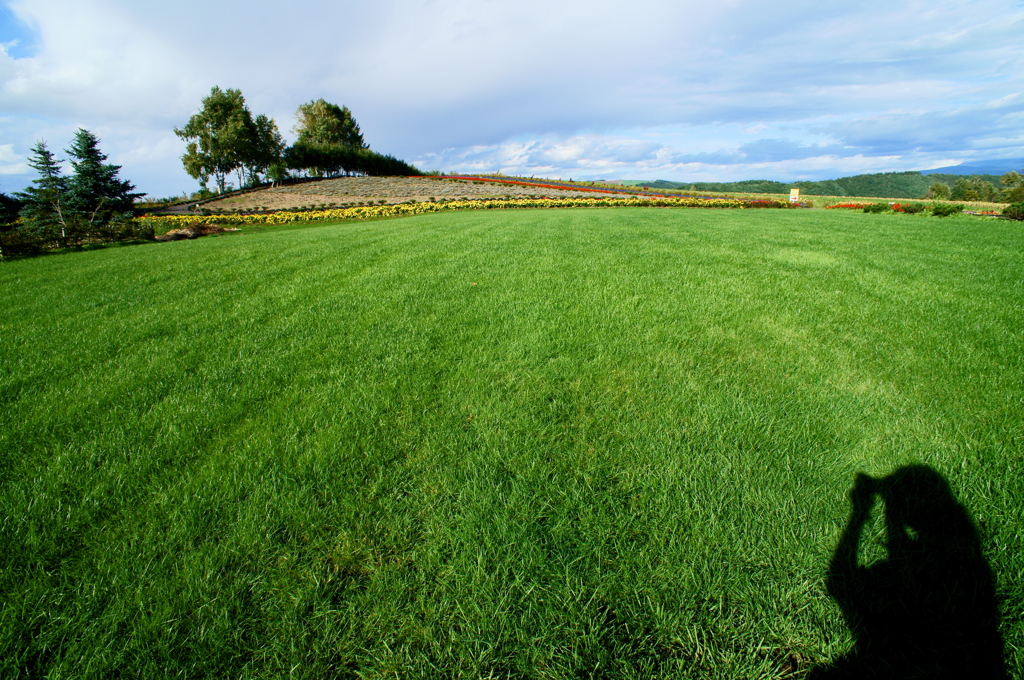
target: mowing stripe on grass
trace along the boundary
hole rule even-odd
[[[1024,443],[1024,335],[1021,231],[1009,223],[797,211],[576,210],[450,213],[55,255],[0,264],[0,518],[0,667],[3,675],[277,676],[542,677],[777,677],[841,655],[852,639],[824,585],[824,575],[849,511],[847,493],[858,470],[881,476],[906,463],[926,463],[944,475],[981,528],[984,552],[996,575],[1008,661],[1017,678],[1024,659],[1021,454]],[[878,518],[864,557],[884,556]]]

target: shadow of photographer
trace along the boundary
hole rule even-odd
[[[827,582],[829,594],[837,601],[856,640],[853,650],[831,663],[811,669],[809,680],[861,679],[948,678],[1006,679],[992,572],[983,556],[977,531],[965,508],[956,501],[945,479],[930,467],[913,464],[879,480],[859,473],[850,494],[852,512],[829,567]],[[867,567],[857,564],[862,531],[869,520],[876,495],[881,499],[885,514],[888,559]]]

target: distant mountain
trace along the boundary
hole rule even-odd
[[[821,181],[811,181],[781,182],[769,180],[749,180],[737,182],[674,182],[666,180],[646,181],[628,181],[624,183],[660,189],[674,189],[715,192],[788,194],[791,187],[799,187],[803,195],[872,197],[885,198],[908,198],[915,199],[924,197],[932,183],[942,182],[951,186],[963,175],[931,171],[926,175],[918,171],[866,174]],[[1000,188],[1000,175],[969,171],[969,175],[976,175]]]
[[[1024,159],[1001,159],[997,160],[975,161],[953,166],[949,166],[920,171],[924,175],[938,174],[965,175],[1002,175],[1010,171],[1020,172],[1024,167]]]

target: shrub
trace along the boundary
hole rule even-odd
[[[924,211],[927,207],[925,205],[918,203],[906,203],[904,204],[899,204],[899,211],[908,214],[917,214]]]
[[[24,204],[19,200],[8,196],[0,192],[0,232],[13,230],[16,226],[17,219]]]
[[[888,211],[890,208],[888,204],[884,203],[876,203],[867,205],[862,209],[866,213],[880,213]]]
[[[1007,218],[1018,221],[1024,221],[1024,201],[1021,201],[1008,206],[1003,210],[1002,215]]]
[[[421,175],[420,171],[414,167],[389,155],[379,154],[368,149],[334,144],[322,145],[313,145],[298,142],[284,151],[284,159],[289,169],[304,170],[313,176],[337,176],[343,173],[360,173],[372,176],[406,176]]]
[[[935,204],[930,208],[934,217],[945,217],[960,214],[963,210],[962,206],[955,204]]]

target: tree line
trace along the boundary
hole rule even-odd
[[[1018,202],[1024,200],[1024,191],[1020,174],[1013,172],[1001,176],[979,175],[968,177],[946,174],[925,175],[917,171],[864,174],[830,180],[787,183],[768,180],[752,180],[736,182],[701,182],[691,183],[660,180],[642,183],[652,188],[677,189],[700,191],[760,193],[787,193],[791,187],[799,187],[804,194],[824,196],[847,196],[918,199],[922,198],[963,201]]]
[[[935,182],[929,188],[925,197],[931,199],[962,201],[979,201],[1016,203],[1024,201],[1024,176],[1014,171],[1005,174],[998,180],[999,186],[979,175],[967,177],[957,177],[951,186],[948,182]]]
[[[286,146],[274,120],[262,114],[253,117],[240,90],[213,87],[209,95],[202,100],[201,110],[190,118],[186,125],[173,131],[188,144],[182,159],[186,172],[205,188],[212,177],[219,193],[229,190],[227,177],[235,172],[239,188],[256,186],[265,182],[278,182],[294,176],[331,177],[343,174],[386,175],[422,175],[418,169],[394,157],[370,150],[350,110],[320,99],[300,105],[296,113],[296,143]]]

